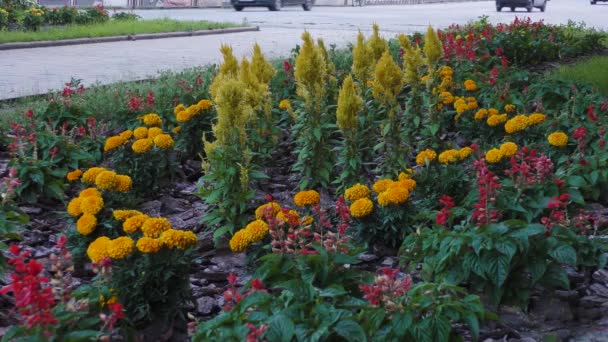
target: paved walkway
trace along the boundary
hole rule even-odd
[[[587,0],[550,0],[545,14],[536,10],[531,14],[522,9],[515,13],[507,12],[496,13],[493,1],[400,6],[332,7],[316,7],[310,12],[305,12],[299,7],[285,8],[279,12],[270,12],[265,9],[246,9],[242,12],[236,12],[229,9],[199,9],[145,10],[136,12],[145,18],[169,17],[184,20],[199,20],[204,19],[218,21],[245,22],[262,27],[261,31],[235,34],[106,43],[72,46],[0,51],[0,99],[39,94],[58,89],[72,77],[82,80],[85,85],[142,79],[152,77],[160,70],[182,70],[189,67],[219,62],[220,58],[219,47],[222,43],[232,44],[237,56],[249,54],[253,43],[258,42],[267,55],[273,57],[285,56],[299,43],[302,30],[307,29],[315,37],[323,37],[327,44],[335,44],[342,47],[354,41],[358,30],[368,33],[373,22],[378,22],[384,35],[391,36],[401,32],[423,31],[430,22],[439,29],[454,23],[462,24],[486,14],[491,22],[511,22],[516,15],[522,17],[529,16],[536,20],[543,19],[548,23],[563,24],[570,18],[576,21],[584,21],[590,26],[606,30],[608,26],[608,2],[591,6]]]

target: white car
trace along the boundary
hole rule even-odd
[[[503,7],[507,7],[514,11],[516,7],[524,7],[529,12],[531,12],[533,8],[537,8],[544,12],[546,7],[546,0],[496,0],[496,9],[499,13]],[[593,2],[597,0],[589,0]]]

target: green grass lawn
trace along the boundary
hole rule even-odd
[[[596,89],[605,96],[608,96],[608,56],[595,56],[570,66],[563,66],[556,70],[552,76],[552,77],[568,81],[574,81],[588,84]]]
[[[0,33],[0,43],[42,41],[96,37],[103,37],[136,34],[202,30],[227,28],[241,26],[233,23],[223,23],[204,21],[180,21],[168,19],[158,19],[156,20],[143,20],[139,21],[119,20],[114,20],[104,23],[88,25],[74,25],[63,27],[44,28],[40,31],[36,32],[19,32],[15,31],[7,32]]]

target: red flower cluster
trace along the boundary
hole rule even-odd
[[[541,223],[545,226],[546,230],[545,235],[550,237],[552,228],[556,225],[568,226],[569,222],[566,209],[569,202],[569,194],[565,193],[558,196],[554,196],[548,203],[547,208],[551,210],[549,216],[545,216],[541,218]]]
[[[28,251],[21,252],[19,246],[15,245],[10,245],[10,253],[15,256],[9,260],[9,264],[13,266],[15,271],[10,276],[12,283],[0,289],[0,294],[13,293],[15,300],[15,308],[19,315],[20,323],[25,325],[29,329],[38,326],[44,327],[57,324],[58,320],[53,315],[52,310],[55,306],[55,302],[50,284],[48,278],[42,275],[43,270],[43,266],[34,259],[28,259],[32,254]]]
[[[451,214],[451,210],[449,210],[455,206],[455,204],[453,200],[450,196],[447,195],[443,195],[439,201],[439,202],[443,207],[440,211],[440,212],[436,214],[436,223],[439,225],[445,225],[447,222]]]
[[[256,278],[250,282],[251,288],[248,292],[243,293],[236,287],[237,283],[237,275],[232,273],[228,275],[227,279],[230,286],[223,294],[225,304],[222,310],[229,311],[236,305],[241,301],[251,294],[255,292],[268,292],[264,287],[263,283],[260,279]]]
[[[248,322],[247,327],[250,331],[250,332],[247,336],[246,342],[255,342],[262,341],[260,339],[267,329],[267,325],[262,325],[258,328],[254,325]]]
[[[401,279],[396,278],[399,271],[398,269],[383,268],[381,270],[382,274],[376,277],[373,284],[365,284],[358,286],[364,295],[364,298],[369,301],[370,305],[375,306],[379,306],[381,305],[389,311],[394,311],[398,309],[397,298],[406,294],[412,287],[410,276],[407,275]]]
[[[546,155],[542,154],[538,155],[535,149],[530,149],[524,146],[517,152],[515,156],[511,158],[511,168],[505,171],[505,174],[512,177],[517,188],[521,188],[541,183],[549,179],[553,179],[553,163]]]
[[[478,226],[495,222],[500,216],[500,212],[489,207],[496,201],[497,191],[500,188],[499,179],[494,173],[489,170],[483,158],[474,162],[474,165],[476,169],[478,190],[479,198],[477,202],[474,206],[475,209],[472,215],[472,220]]]

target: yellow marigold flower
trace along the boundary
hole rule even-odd
[[[188,107],[187,106],[186,111],[190,116],[191,117],[195,116],[199,114],[201,109],[200,108],[198,105],[192,105]]]
[[[398,176],[398,180],[401,181],[411,178],[413,174],[413,170],[411,168],[407,168],[405,172],[401,172]]]
[[[477,111],[474,116],[474,119],[479,121],[485,119],[488,115],[488,110],[482,108]]]
[[[176,118],[177,122],[182,123],[190,121],[193,115],[191,115],[188,111],[184,110],[182,110],[176,114]]]
[[[298,212],[294,210],[288,210],[290,211],[286,214],[282,211],[281,211],[276,215],[276,219],[285,223],[287,223],[291,220],[295,221],[299,221],[300,217]]]
[[[430,163],[434,160],[435,160],[437,156],[436,152],[430,149],[428,149],[421,151],[416,157],[416,163],[419,165],[425,165],[427,162]]]
[[[548,137],[548,141],[550,145],[558,147],[563,147],[567,145],[568,141],[568,137],[565,133],[561,132],[553,132],[555,133],[551,133]]]
[[[318,204],[320,201],[320,196],[318,192],[314,190],[309,190],[305,191],[301,191],[297,193],[294,197],[294,203],[298,206],[312,206]]]
[[[498,149],[494,148],[488,151],[487,152],[485,158],[487,162],[492,164],[500,162],[503,156],[503,153]]]
[[[442,164],[449,164],[457,162],[459,160],[458,155],[458,151],[454,149],[444,151],[438,155],[438,161]]]
[[[106,169],[101,167],[92,167],[83,173],[82,177],[82,181],[88,184],[92,184],[95,183],[95,180],[98,174],[104,171],[106,171]]]
[[[273,216],[273,217],[277,215],[281,209],[280,205],[276,202],[269,202],[267,203],[262,205],[255,209],[255,217],[259,220],[264,219],[266,215]]]
[[[82,214],[81,203],[81,198],[77,197],[73,199],[68,203],[67,210],[68,214],[74,217],[78,217]]]
[[[529,126],[536,125],[542,123],[544,123],[546,119],[545,115],[540,113],[534,113],[529,116],[528,117],[528,124]]]
[[[130,176],[126,175],[117,175],[115,179],[114,191],[115,190],[119,192],[128,192],[131,190],[132,186],[132,180]]]
[[[126,233],[131,234],[135,232],[143,226],[143,225],[150,217],[144,214],[139,213],[134,215],[127,218],[123,223],[123,231]]]
[[[284,99],[280,101],[279,105],[279,109],[283,110],[287,110],[287,109],[291,108],[291,105],[289,100],[288,99]]]
[[[350,208],[350,212],[353,217],[357,218],[361,218],[365,217],[369,215],[373,212],[373,202],[368,198],[359,198],[351,204]]]
[[[314,222],[314,218],[311,216],[304,216],[301,221],[301,225],[306,226],[310,225]]]
[[[140,139],[135,141],[132,145],[132,149],[135,153],[142,154],[148,151],[152,148],[154,144],[153,140],[148,138],[143,138],[145,139]]]
[[[80,206],[82,211],[84,214],[88,214],[95,215],[101,211],[104,205],[104,201],[103,201],[102,197],[94,196],[91,196],[87,197],[81,198],[81,202]]]
[[[133,252],[135,243],[130,237],[122,236],[110,241],[107,246],[107,253],[110,258],[115,259],[123,259],[129,255]]]
[[[233,236],[229,242],[229,246],[232,251],[236,253],[240,253],[244,251],[249,245],[250,244],[249,237],[249,236],[244,229],[241,230],[237,231]]]
[[[516,107],[515,105],[511,104],[506,104],[504,108],[507,113],[510,113],[515,111]]]
[[[108,138],[107,138],[105,142],[104,148],[104,152],[107,152],[117,148],[123,145],[126,141],[120,136],[112,136]]]
[[[473,110],[478,108],[478,104],[476,100],[474,99],[469,101],[468,101],[467,105],[467,109],[469,110]]]
[[[474,91],[478,90],[478,87],[474,80],[469,79],[464,82],[464,86],[467,91]]]
[[[104,190],[109,190],[114,188],[116,181],[116,173],[112,171],[104,171],[100,173],[99,173],[96,178],[95,180],[95,184],[99,189]]]
[[[408,190],[408,191],[412,191],[416,188],[417,182],[413,179],[405,179],[394,182],[388,187],[389,189],[395,187],[402,187]]]
[[[504,142],[500,147],[500,151],[504,157],[511,157],[515,155],[518,149],[518,145],[512,142]]]
[[[99,237],[90,244],[87,249],[87,254],[90,259],[93,263],[99,263],[103,258],[108,257],[107,250],[108,245],[111,240],[105,236]]]
[[[402,187],[392,187],[381,193],[378,197],[378,202],[381,206],[385,207],[392,204],[398,205],[404,203],[409,197],[409,192],[406,188]]]
[[[133,132],[135,139],[144,139],[148,137],[148,128],[146,127],[137,127]]]
[[[373,80],[367,80],[366,83],[366,87],[370,88],[373,87],[374,83]]]
[[[152,113],[151,114],[147,114],[142,116],[141,118],[143,121],[145,125],[157,127],[162,125],[162,120],[158,114]]]
[[[78,180],[83,174],[83,172],[79,169],[77,169],[73,171],[67,173],[66,178],[69,182],[72,182]]]
[[[147,138],[152,139],[162,134],[163,134],[163,130],[161,128],[157,127],[152,127],[148,129],[148,133]]]
[[[137,241],[136,246],[139,251],[143,253],[156,253],[162,248],[163,244],[161,240],[159,239],[152,238],[148,237],[142,237]]]
[[[173,139],[170,135],[166,134],[160,134],[154,138],[154,144],[158,147],[162,149],[166,149],[170,148],[174,145],[174,141]]]
[[[423,83],[427,83],[429,80],[429,75],[424,75],[420,78]]]
[[[463,160],[467,158],[471,155],[473,151],[472,148],[468,147],[464,147],[459,150],[458,151],[458,158],[459,160]]]
[[[134,134],[132,130],[126,130],[122,132],[118,135],[121,137],[126,141],[132,138]]]
[[[95,229],[97,224],[97,220],[95,216],[91,214],[86,214],[85,212],[78,220],[76,226],[77,231],[78,231],[81,235],[86,236],[92,233]]]
[[[162,232],[172,229],[170,222],[165,218],[150,218],[145,221],[141,227],[141,230],[144,236],[152,237],[156,237],[160,236]]]
[[[197,104],[200,110],[207,110],[212,107],[212,103],[210,100],[206,99],[201,99]]]
[[[185,248],[192,247],[190,246],[194,246],[197,244],[198,240],[197,236],[191,231],[183,231],[182,238],[183,243]]]
[[[442,66],[440,69],[440,77],[444,78],[449,76],[449,77],[453,76],[453,70],[451,67],[447,66]]]
[[[81,198],[90,197],[100,197],[102,196],[98,189],[94,188],[88,188],[83,190],[79,193],[79,197]]]
[[[197,240],[196,235],[190,231],[183,231],[170,229],[165,231],[161,234],[160,239],[164,246],[171,248],[185,249],[196,244]]]
[[[136,210],[113,210],[113,218],[119,221],[124,221],[129,218],[138,215],[142,215],[142,213]]]
[[[372,188],[375,193],[379,194],[387,190],[389,187],[394,181],[390,179],[380,179],[373,184]]]
[[[177,133],[181,132],[181,126],[177,126],[173,128],[172,131],[175,134],[179,134]]]
[[[251,242],[256,242],[262,240],[268,233],[268,225],[264,221],[260,220],[256,220],[251,222],[247,225],[245,229],[248,235]],[[290,217],[297,217],[299,221],[299,216],[297,212],[290,210]],[[277,216],[281,214],[283,213],[281,211]]]
[[[370,196],[370,189],[365,185],[358,183],[351,187],[346,189],[344,195],[345,195],[345,199],[351,202],[353,202],[359,199],[364,198],[369,198]]]
[[[488,116],[498,115],[499,113],[499,111],[497,109],[493,108],[489,108],[488,111]]]
[[[505,124],[505,132],[509,134],[511,134],[524,130],[528,125],[528,117],[524,115],[518,115],[508,120]]]
[[[468,105],[466,104],[460,104],[456,106],[455,107],[457,114],[459,114],[458,117],[462,114],[467,110],[468,110]]]
[[[454,97],[451,93],[447,91],[444,91],[440,93],[439,98],[442,102],[444,104],[450,104],[454,103]]]
[[[489,117],[488,118],[486,122],[487,122],[488,126],[494,127],[499,125],[507,121],[507,114],[500,114],[498,115],[493,115]]]
[[[186,109],[186,107],[182,104],[178,104],[175,108],[174,106],[174,111],[173,111],[176,116],[178,112],[185,111]]]

